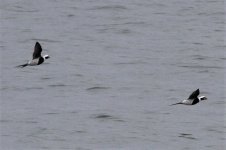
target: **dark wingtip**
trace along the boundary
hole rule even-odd
[[[35,45],[35,49],[42,50],[41,44],[37,41]]]
[[[40,44],[37,40],[36,45],[40,45]]]

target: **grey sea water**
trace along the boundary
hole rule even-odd
[[[223,0],[191,0],[187,1],[175,0],[86,0],[41,0],[37,1],[29,0],[1,0],[0,9],[1,19],[0,23],[1,75],[0,89],[1,95],[0,116],[0,150],[153,150],[196,150],[225,150],[225,134],[226,130],[225,117],[225,84],[226,48],[224,40],[225,36],[225,8]],[[20,68],[14,67],[26,62],[31,58],[35,41],[40,41],[43,48],[43,54],[49,54],[51,58],[39,66]],[[202,95],[208,96],[208,100],[193,106],[168,106],[186,98],[199,87]]]

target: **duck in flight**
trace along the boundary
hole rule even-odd
[[[50,55],[47,55],[41,56],[42,48],[39,42],[36,42],[34,49],[33,56],[32,60],[25,64],[23,64],[16,67],[23,67],[21,68],[28,66],[33,66],[42,64],[44,61],[45,60],[51,57],[48,56]]]
[[[200,92],[199,89],[196,90],[188,97],[189,98],[178,103],[172,104],[173,105],[181,104],[188,105],[194,105],[198,103],[203,100],[207,100],[207,97],[203,96],[198,96]]]

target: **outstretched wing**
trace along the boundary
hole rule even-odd
[[[188,98],[188,100],[192,99],[196,99],[198,96],[200,92],[199,93],[199,89],[195,90]]]
[[[34,49],[33,55],[33,59],[35,59],[41,57],[42,48],[40,44],[38,43],[40,42],[36,42]]]

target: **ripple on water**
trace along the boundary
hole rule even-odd
[[[61,87],[70,86],[62,83],[58,83],[60,84],[51,84],[47,86],[52,87]]]
[[[56,112],[48,112],[46,113],[42,113],[45,115],[57,115],[61,113]]]
[[[2,123],[6,123],[13,122],[11,120],[3,119],[1,119],[0,121],[1,125]]]
[[[119,118],[108,114],[102,113],[99,114],[95,114],[90,117],[92,118],[100,120],[103,120],[101,121],[106,120],[111,120],[119,122],[123,122],[125,121]]]
[[[127,8],[127,7],[120,5],[107,5],[105,6],[96,6],[90,9],[91,10],[113,10],[117,11],[122,10],[126,10]]]
[[[191,68],[202,69],[224,69],[224,67],[218,66],[209,66],[195,65],[179,65],[179,67],[187,68]]]
[[[113,119],[114,117],[110,115],[104,114],[99,114],[97,115],[93,118],[102,119],[102,118],[105,119]]]
[[[184,138],[192,140],[196,140],[198,138],[193,137],[193,135],[192,134],[184,133],[180,133],[180,135],[178,137]]]
[[[194,60],[205,60],[209,58],[210,57],[199,55],[194,55],[192,56]]]
[[[85,90],[89,91],[93,91],[106,90],[111,88],[109,87],[103,87],[99,86],[96,86],[88,88]]]
[[[35,13],[40,11],[38,9],[34,9],[28,8],[30,9],[26,8],[26,10],[24,7],[16,5],[16,6],[13,7],[8,9],[10,11],[24,13]]]
[[[27,121],[23,121],[27,124],[38,124],[39,122],[38,121],[28,120]]]
[[[30,90],[40,90],[44,88],[42,87],[28,87],[24,89],[27,91]]]
[[[48,77],[41,77],[41,80],[50,80],[52,78]]]

